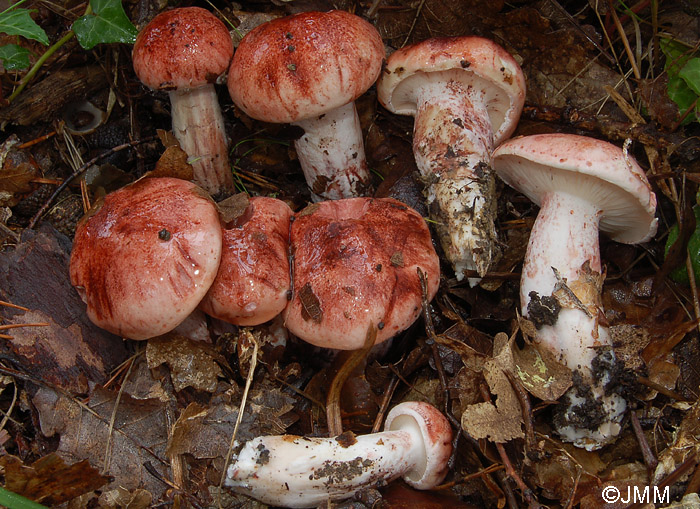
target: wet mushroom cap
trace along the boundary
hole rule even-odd
[[[493,152],[493,168],[507,184],[521,192],[538,205],[543,195],[552,191],[566,192],[585,198],[601,210],[599,228],[615,241],[623,243],[639,243],[647,241],[656,233],[657,221],[655,217],[656,197],[649,184],[645,174],[633,157],[611,143],[583,136],[555,133],[519,137],[506,141]]]
[[[166,333],[181,323],[197,306],[214,280],[220,262],[222,233],[216,206],[203,190],[190,182],[172,178],[145,178],[110,194],[81,221],[76,231],[70,263],[70,279],[87,305],[87,314],[95,324],[118,335],[133,339],[145,339]]]
[[[290,219],[293,213],[287,204],[280,200],[264,197],[249,198],[248,206],[241,216],[224,226],[222,258],[217,276],[200,306],[203,311],[212,316],[236,325],[255,325],[263,323],[273,318],[283,311],[287,304],[287,295],[290,285],[288,250]]]
[[[151,89],[158,90],[189,89],[215,82],[217,78],[227,70],[233,54],[233,45],[231,37],[226,27],[217,17],[207,10],[199,7],[184,7],[166,11],[154,17],[138,35],[132,51],[133,67],[140,80]]]
[[[483,90],[496,145],[509,137],[515,129],[524,103],[526,86],[522,70],[512,55],[495,43],[487,39],[474,36],[433,38],[399,49],[390,55],[377,84],[378,99],[383,106],[393,113],[415,116],[417,109],[417,95],[421,82],[454,80]]]
[[[242,39],[231,63],[228,79],[229,92],[234,102],[249,116],[264,121],[278,123],[289,123],[317,116],[353,101],[367,90],[376,80],[380,72],[385,52],[382,40],[376,29],[362,18],[341,10],[333,10],[328,12],[305,12],[273,20],[258,26]]]
[[[417,268],[426,273],[428,301],[437,293],[439,278],[439,263],[425,220],[416,212],[395,199],[353,198],[316,203],[297,213],[291,226],[292,266],[294,294],[285,311],[285,324],[292,333],[308,342],[321,347],[340,349],[356,349],[363,346],[370,323],[378,328],[376,343],[382,342],[410,326],[421,313],[421,288]]]

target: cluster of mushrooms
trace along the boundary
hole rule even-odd
[[[407,328],[420,315],[422,294],[418,271],[426,275],[428,300],[437,293],[440,265],[424,218],[397,200],[366,198],[373,190],[354,101],[376,82],[379,102],[392,113],[414,116],[413,148],[429,211],[440,244],[458,279],[477,284],[500,256],[496,224],[497,176],[540,206],[522,268],[521,310],[537,327],[536,343],[554,354],[574,372],[574,385],[561,400],[553,426],[562,438],[586,449],[597,449],[617,437],[627,402],[614,389],[615,358],[601,306],[602,270],[598,237],[600,229],[617,242],[638,243],[650,239],[656,232],[656,200],[643,171],[625,149],[591,138],[566,134],[545,134],[508,139],[514,131],[525,100],[525,79],[516,59],[495,43],[479,37],[434,38],[397,50],[386,59],[382,38],[370,23],[345,11],[307,12],[266,22],[246,34],[235,51],[227,28],[207,10],[191,7],[170,10],[155,17],[138,36],[133,51],[134,70],[147,87],[170,92],[174,134],[192,161],[195,183],[169,178],[143,179],[106,197],[78,226],[71,261],[71,277],[95,323],[126,338],[145,339],[172,330],[197,308],[219,319],[239,325],[258,325],[281,314],[289,331],[305,341],[327,348],[356,349],[363,345],[368,327],[376,326],[378,343]],[[228,468],[227,484],[266,503],[309,508],[329,499],[346,498],[356,490],[402,476],[417,488],[432,488],[445,478],[452,434],[447,419],[429,404],[406,402],[389,412],[384,433],[350,438],[259,437],[245,445]],[[212,198],[233,193],[224,124],[213,83],[227,70],[229,92],[236,106],[255,120],[298,125],[305,132],[294,144],[315,203],[295,214],[283,200],[252,197],[237,217],[223,221]]]

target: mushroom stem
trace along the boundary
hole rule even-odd
[[[247,442],[228,470],[226,484],[235,490],[270,505],[289,507],[316,507],[329,500],[336,500],[350,497],[357,490],[389,482],[399,477],[417,466],[421,452],[418,437],[408,431],[387,431],[379,433],[354,437],[351,432],[332,438],[308,438],[288,435],[259,437]],[[348,446],[348,440],[355,442]]]
[[[226,486],[270,505],[289,507],[316,507],[328,501],[350,498],[358,490],[369,487],[381,486],[401,476],[416,489],[429,489],[439,484],[445,477],[451,452],[452,433],[448,420],[433,406],[423,402],[404,402],[393,408],[387,416],[385,431],[357,437],[350,432],[331,438],[308,438],[290,435],[259,437],[247,442],[227,470]]]
[[[304,129],[305,134],[295,142],[295,147],[307,182],[314,195],[314,200],[347,198],[367,195],[371,187],[371,180],[366,161],[360,123],[354,101],[321,115],[295,122],[295,124]]]
[[[458,280],[463,279],[465,270],[476,270],[481,277],[486,273],[490,265],[500,257],[494,221],[496,214],[495,177],[490,164],[490,156],[494,143],[494,135],[487,110],[484,92],[450,77],[450,73],[462,72],[458,70],[439,74],[421,87],[417,94],[417,111],[415,120],[413,149],[417,165],[427,184],[425,195],[445,254],[453,266]],[[475,285],[479,279],[471,277],[470,282]]]
[[[214,85],[210,83],[193,89],[175,90],[169,92],[172,109],[172,124],[173,132],[182,149],[188,156],[193,169],[195,182],[214,196],[224,191],[230,191],[234,188],[232,175],[228,159],[228,141],[225,132],[224,122]]]
[[[569,193],[558,191],[543,195],[540,210],[532,230],[522,272],[521,301],[523,315],[529,316],[538,312],[537,307],[542,305],[541,297],[554,297],[561,307],[555,309],[545,304],[552,316],[548,324],[538,323],[537,342],[549,350],[574,372],[574,385],[567,393],[562,401],[562,411],[557,413],[554,424],[559,434],[565,439],[588,449],[595,449],[611,441],[621,430],[620,424],[627,402],[618,394],[610,392],[614,362],[611,339],[607,327],[599,322],[601,267],[599,247],[599,218],[602,212],[587,200]]]

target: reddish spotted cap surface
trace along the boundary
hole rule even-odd
[[[217,208],[205,191],[188,181],[171,178],[146,178],[107,195],[102,204],[83,219],[76,230],[70,262],[71,281],[87,305],[88,316],[97,325],[120,336],[133,339],[145,339],[166,333],[181,323],[197,306],[214,280],[220,261],[222,234]]]
[[[325,112],[349,103],[365,92],[377,80],[385,53],[382,40],[374,26],[359,17],[344,11],[334,10],[327,12],[305,12],[264,23],[251,31],[240,42],[229,69],[228,88],[233,101],[251,117],[268,122],[289,123],[320,115]]]
[[[242,215],[224,227],[222,258],[217,277],[199,307],[206,313],[222,320],[239,325],[255,325],[266,322],[281,313],[287,304],[287,295],[290,285],[288,250],[290,219],[293,213],[287,204],[280,200],[264,197],[252,197]]]
[[[417,269],[427,273],[427,298],[431,300],[437,291],[439,280],[439,262],[425,221],[417,212],[395,199],[352,198],[316,203],[297,213],[291,226],[292,266],[294,294],[285,311],[285,324],[292,333],[308,342],[321,347],[350,350],[362,347],[370,324],[378,329],[376,343],[381,342],[408,328],[421,313],[421,287]]]
[[[233,53],[233,43],[226,26],[208,10],[197,7],[185,7],[166,11],[154,17],[138,35],[132,51],[133,67],[141,82],[152,89],[163,89],[167,90],[195,88],[213,82],[228,69]]]

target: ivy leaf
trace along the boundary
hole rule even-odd
[[[75,33],[79,43],[84,49],[88,50],[101,43],[121,43],[134,44],[138,31],[128,18],[123,8],[120,0],[90,0],[90,5],[92,9],[92,14],[87,14],[81,17],[73,23],[72,29]]]
[[[13,44],[7,44],[9,45],[0,46],[0,59],[5,70],[11,71],[24,69],[29,67],[30,63],[29,57],[30,53],[26,48]]]
[[[673,77],[669,77],[669,82],[667,88],[668,97],[678,106],[680,114],[684,115],[687,110],[695,104],[696,108],[695,113],[687,114],[684,119],[683,125],[687,124],[693,121],[697,120],[697,106],[698,94],[694,92],[682,78],[677,75]]]
[[[10,35],[18,35],[28,39],[35,40],[48,47],[49,42],[48,37],[44,30],[36,24],[30,15],[31,11],[26,9],[17,8],[6,11],[0,13],[0,33],[4,33]]]
[[[683,79],[690,89],[694,91],[696,95],[700,95],[700,58],[690,58],[685,64],[678,74],[679,77]]]

